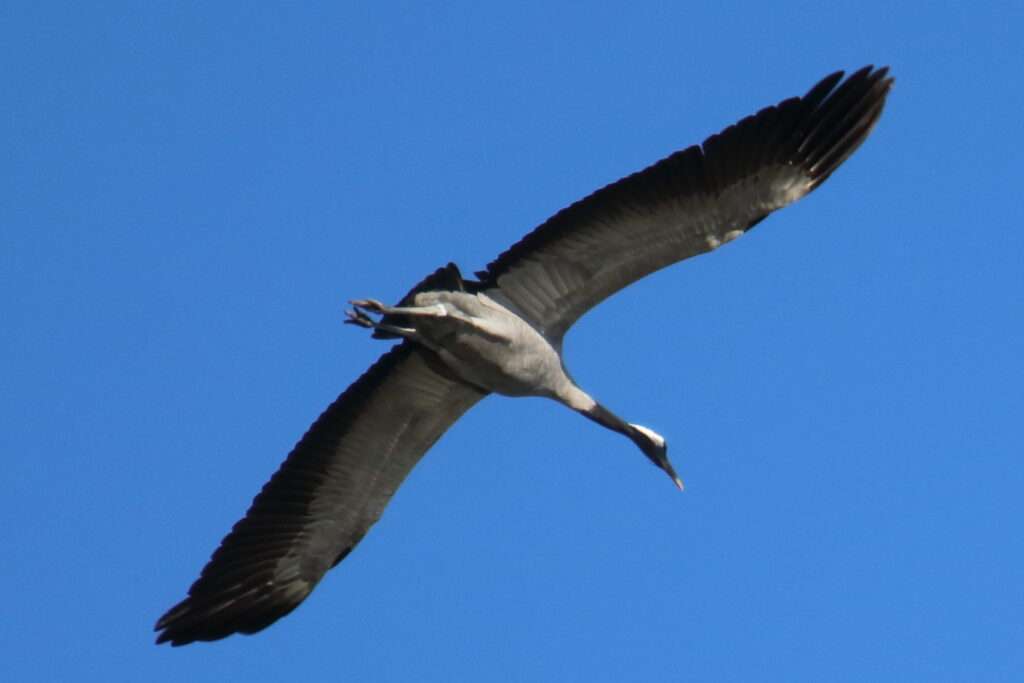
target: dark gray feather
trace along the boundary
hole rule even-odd
[[[486,394],[450,377],[429,352],[405,342],[385,354],[318,418],[253,502],[245,517],[233,527],[191,588],[187,597],[157,621],[158,641],[179,645],[199,640],[216,640],[236,632],[251,633],[261,630],[297,607],[330,568],[348,554],[376,521],[406,475],[449,426]]]
[[[748,117],[697,146],[690,147],[598,191],[559,212],[493,261],[480,275],[485,291],[512,307],[556,344],[582,314],[621,288],[665,266],[702,253],[757,224],[770,213],[800,198],[821,184],[865,140],[880,114],[892,82],[885,69],[863,68],[842,82],[842,71],[826,77],[801,98],[793,98]]]

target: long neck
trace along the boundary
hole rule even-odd
[[[681,491],[683,484],[668,459],[666,445],[662,438],[648,429],[628,423],[597,402],[569,381],[567,381],[555,396],[556,399],[600,425],[630,438],[652,463],[664,471],[674,482]]]
[[[654,465],[663,470],[674,482],[679,489],[683,490],[683,484],[668,459],[664,442],[657,443],[652,436],[657,437],[650,430],[625,422],[601,405],[595,402],[594,406],[588,410],[580,412],[592,420],[608,428],[623,434],[632,440]]]
[[[606,428],[627,436],[642,450],[647,453],[651,444],[649,439],[632,425],[626,422],[599,403],[594,400],[583,392],[578,392],[587,400],[583,401],[577,401],[575,405],[569,404],[572,408],[591,420]]]
[[[630,425],[599,403],[594,402],[593,406],[586,410],[578,411],[586,417],[607,428],[627,436],[635,441],[636,430]]]
[[[556,396],[559,401],[593,421],[605,427],[628,437],[647,454],[651,445],[649,439],[637,429],[617,416],[580,389],[568,379]]]

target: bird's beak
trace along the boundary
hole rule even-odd
[[[671,478],[673,482],[680,491],[684,491],[684,485],[682,480],[677,474],[668,459],[664,458],[663,462],[658,463],[659,467]]]

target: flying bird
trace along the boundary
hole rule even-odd
[[[613,293],[667,265],[713,250],[741,235],[775,211],[803,197],[820,185],[863,143],[878,120],[893,82],[886,69],[868,66],[843,79],[843,72],[831,73],[802,96],[765,108],[715,135],[597,191],[554,215],[469,279],[452,263],[430,274],[393,307],[372,299],[354,300],[346,322],[372,330],[373,338],[400,340],[334,401],[307,431],[211,557],[186,597],[157,620],[158,643],[184,644],[258,632],[297,608],[332,567],[346,557],[380,516],[396,490],[422,456],[459,417],[488,394],[547,397],[628,438],[681,489],[683,484],[670,462],[665,439],[647,427],[625,421],[592,398],[571,379],[562,362],[562,337],[578,318]]]

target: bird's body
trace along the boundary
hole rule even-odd
[[[553,398],[564,396],[571,384],[562,364],[560,354],[545,337],[520,317],[482,292],[472,293],[460,291],[431,291],[416,294],[413,298],[415,308],[422,309],[423,313],[414,317],[412,327],[415,331],[409,338],[429,348],[461,379],[484,390],[511,397],[534,396]]]
[[[623,421],[582,390],[569,376],[562,361],[562,336],[581,315],[613,293],[660,268],[716,248],[742,235],[771,213],[814,190],[857,149],[877,121],[892,83],[885,70],[866,67],[843,81],[841,72],[826,77],[805,95],[762,110],[714,136],[600,190],[556,214],[476,274],[479,280],[466,280],[452,263],[430,274],[393,307],[374,300],[357,300],[347,322],[372,329],[374,338],[402,339],[333,403],[310,428],[219,547],[185,598],[157,621],[158,641],[176,645],[259,631],[299,606],[329,569],[342,560],[369,530],[413,466],[453,422],[488,393],[551,398],[633,441],[650,460],[683,488],[668,458],[665,439],[648,428]]]
[[[374,329],[383,334],[401,336],[429,350],[459,379],[482,390],[512,397],[533,396],[553,399],[606,427],[629,437],[654,464],[666,472],[681,490],[683,484],[668,460],[665,439],[648,428],[625,422],[584,392],[569,376],[554,344],[521,316],[494,300],[483,291],[467,292],[465,283],[455,264],[450,264],[427,279],[433,284],[447,283],[456,289],[430,290],[408,294],[409,306],[388,307],[375,300],[354,301],[355,310],[349,314],[349,322]],[[379,322],[372,321],[366,310],[385,314],[386,318]]]

